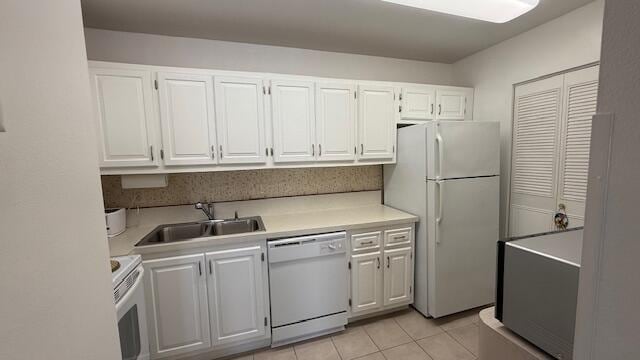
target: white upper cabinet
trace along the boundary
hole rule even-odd
[[[316,135],[318,147],[318,159],[322,161],[351,161],[355,159],[356,145],[356,85],[349,83],[318,83],[316,87],[316,97],[317,101],[316,110]]]
[[[472,89],[454,88],[450,89],[446,88],[438,88],[436,91],[436,119],[443,120],[463,120],[471,118],[467,116],[467,109],[468,103],[472,95]]]
[[[263,80],[259,78],[248,78],[215,76],[215,85],[216,118],[218,138],[219,162],[223,164],[258,163],[266,163],[266,158],[264,100],[264,87]]]
[[[317,152],[315,138],[315,101],[314,82],[310,81],[280,80],[273,80],[271,86],[274,156],[274,162],[298,162],[315,161]]]
[[[400,115],[401,120],[430,120],[434,119],[435,111],[435,91],[433,87],[427,86],[415,87],[403,87],[400,97],[401,102]]]
[[[206,254],[209,274],[208,286],[213,342],[214,346],[237,342],[251,339],[264,337],[267,329],[267,319],[265,301],[267,294],[265,289],[266,279],[266,265],[261,259],[264,250],[259,246],[211,252]]]
[[[91,68],[90,77],[99,143],[99,162],[101,167],[106,168],[113,167],[154,166],[158,164],[158,156],[159,144],[155,144],[155,128],[157,124],[154,111],[152,71],[102,68]]]
[[[358,92],[359,110],[358,114],[359,140],[358,159],[393,159],[395,151],[396,123],[396,114],[395,88],[391,86],[371,85],[360,85]]]
[[[393,163],[396,157],[396,124],[421,124],[429,120],[446,119],[471,120],[473,103],[473,89],[462,87],[320,78],[300,76],[113,63],[89,61],[100,157],[99,162],[102,175],[145,174],[256,169],[264,168],[378,164]]]
[[[159,99],[163,146],[163,154],[164,163],[168,165],[190,165],[213,164],[217,163],[215,154],[216,144],[214,104],[213,91],[213,77],[205,75],[180,74],[160,72],[157,76],[159,87]]]

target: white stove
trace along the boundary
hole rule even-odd
[[[116,270],[112,272],[112,280],[114,291],[118,285],[120,285],[127,275],[131,273],[141,262],[141,255],[130,255],[126,256],[111,257],[111,260],[118,262],[119,266]]]
[[[112,272],[113,293],[118,319],[118,327],[120,340],[122,360],[144,360],[149,359],[149,348],[147,334],[147,330],[145,306],[144,291],[142,283],[144,271],[140,255],[114,257],[110,259],[117,262],[119,266]]]

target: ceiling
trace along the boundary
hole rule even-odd
[[[262,44],[440,62],[451,63],[546,22],[588,3],[593,0],[541,0],[537,8],[521,17],[504,24],[496,24],[431,12],[376,0],[132,0],[81,0],[85,26],[94,28]]]

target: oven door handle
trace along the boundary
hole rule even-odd
[[[139,273],[137,278],[135,282],[127,292],[124,297],[120,299],[120,300],[116,305],[116,311],[120,311],[120,310],[124,304],[126,304],[134,294],[138,287],[142,281],[144,273],[144,267],[139,267]]]

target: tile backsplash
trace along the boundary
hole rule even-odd
[[[167,187],[147,189],[121,189],[121,176],[102,176],[102,185],[105,207],[152,207],[190,204],[200,201],[233,201],[293,196],[376,190],[383,189],[382,165],[367,166],[317,168],[273,169],[196,173],[170,174]]]

